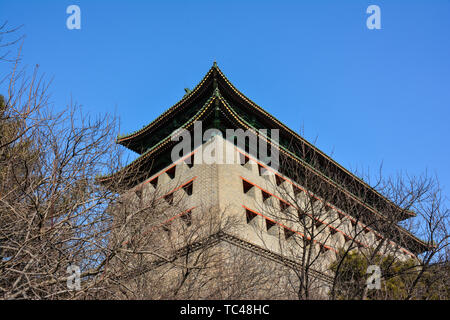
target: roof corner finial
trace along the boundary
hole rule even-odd
[[[218,66],[216,60],[214,60],[213,65],[213,67],[218,68]]]
[[[188,88],[184,88],[185,94],[184,93],[183,98],[189,95],[192,91],[192,90]]]

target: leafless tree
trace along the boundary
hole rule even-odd
[[[118,120],[108,115],[95,119],[83,115],[80,108],[74,102],[56,114],[48,102],[49,84],[36,68],[29,74],[20,61],[21,46],[17,36],[1,45],[0,62],[9,67],[0,78],[0,87],[4,94],[0,99],[0,299],[262,299],[291,298],[308,299],[322,297],[328,292],[333,300],[346,284],[342,276],[346,258],[356,251],[362,255],[367,265],[379,263],[379,256],[393,256],[382,277],[386,280],[408,274],[404,298],[409,299],[424,297],[429,287],[448,286],[448,213],[439,186],[434,178],[422,177],[379,179],[373,186],[390,201],[377,201],[372,188],[362,188],[360,181],[353,179],[342,180],[341,169],[323,160],[323,156],[306,144],[292,144],[292,148],[304,162],[293,161],[291,157],[281,157],[282,175],[267,175],[267,191],[261,190],[263,201],[258,209],[267,217],[265,229],[257,229],[268,248],[273,245],[264,234],[277,222],[281,231],[273,235],[279,251],[278,257],[263,257],[233,243],[231,233],[240,223],[224,210],[210,204],[192,202],[190,186],[180,179],[166,184],[153,184],[148,179],[148,170],[141,173],[137,166],[124,166],[126,159],[116,143]],[[398,270],[394,268],[398,252],[410,237],[398,228],[398,223],[430,244],[427,251],[416,258],[410,268]],[[384,291],[377,296],[367,291],[362,282],[358,288],[349,287],[346,298],[393,298]],[[75,290],[68,286],[69,266],[80,267],[81,288]],[[15,34],[4,25],[0,29],[0,37]],[[417,218],[403,220],[415,211]],[[10,52],[13,48],[19,53],[12,59]],[[329,267],[334,260],[334,271]]]
[[[279,224],[278,232],[274,232],[273,236],[279,240],[277,248],[284,256],[299,262],[295,266],[290,261],[286,264],[295,273],[295,277],[290,277],[289,285],[297,292],[298,299],[324,298],[337,299],[337,288],[346,287],[343,267],[350,254],[358,253],[363,257],[366,266],[380,264],[382,257],[390,257],[388,265],[384,263],[384,280],[391,279],[409,272],[408,294],[403,298],[410,299],[416,297],[414,289],[433,262],[439,261],[445,263],[444,253],[448,242],[448,210],[443,205],[441,192],[435,180],[426,176],[406,178],[400,175],[397,179],[383,179],[381,175],[372,187],[364,186],[359,179],[350,178],[350,173],[343,177],[343,170],[325,159],[321,153],[306,143],[292,142],[290,148],[302,161],[297,161],[281,153],[280,162],[282,174],[260,166],[260,170],[266,170],[267,190],[262,190],[263,200],[259,209],[266,217],[266,228],[256,227],[264,241],[273,242],[264,235],[270,232],[270,226]],[[417,257],[404,249],[407,245],[411,232],[423,240],[424,244],[431,244],[425,252]],[[348,299],[369,298],[365,278],[358,285],[358,290],[349,291]],[[412,256],[409,268],[397,268],[398,263],[408,259],[404,252]],[[378,196],[377,192],[388,199]],[[372,293],[371,298],[378,297]],[[355,269],[355,274],[361,271]],[[406,229],[401,230],[399,225]]]
[[[115,143],[118,125],[117,119],[106,115],[96,119],[83,115],[80,107],[73,103],[56,114],[48,102],[49,84],[36,68],[30,76],[21,66],[19,45],[17,58],[9,59],[10,55],[3,55],[3,62],[11,67],[2,76],[5,93],[0,100],[0,299],[194,299],[259,297],[254,284],[264,284],[264,275],[248,255],[220,242],[221,238],[236,222],[217,207],[189,201],[189,188],[177,181],[155,187],[146,180],[149,171],[142,172],[132,166],[126,166],[123,152]],[[71,265],[80,268],[80,289],[67,286],[72,274]],[[13,41],[6,47],[11,50],[17,42]],[[100,177],[114,175],[110,181]],[[265,286],[266,292],[270,291],[270,286]],[[239,273],[245,267],[247,273]]]
[[[240,241],[233,236],[242,223],[239,217],[230,213],[229,208],[221,208],[217,202],[203,202],[201,195],[194,193],[193,183],[199,173],[205,170],[204,164],[195,164],[190,169],[184,162],[189,156],[179,160],[164,171],[121,193],[121,197],[110,209],[114,216],[115,227],[109,242],[117,247],[110,247],[111,251],[119,252],[110,262],[105,274],[111,284],[109,294],[115,298],[138,299],[205,299],[280,298],[283,290],[270,280],[274,275],[274,265],[269,261],[264,264],[262,258],[235,244]],[[139,180],[136,176],[132,180]]]

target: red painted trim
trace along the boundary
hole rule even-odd
[[[306,240],[311,240],[311,238],[306,236],[301,233],[290,228],[260,213],[247,207],[244,205],[242,205],[243,208],[252,212],[260,216],[277,224],[283,228],[284,228],[293,232],[300,235],[302,237],[308,239]],[[318,243],[322,246],[328,249],[332,250],[337,253],[337,251],[333,248],[326,245],[316,240],[313,240],[314,243]]]
[[[266,170],[270,171],[281,178],[282,179],[288,182],[294,186],[301,190],[307,194],[322,202],[324,202],[324,200],[318,197],[309,191],[293,182],[292,180],[286,177],[284,177],[280,174],[272,169],[272,168],[265,165],[260,162],[256,159],[249,155],[243,152],[236,147],[234,148],[240,153],[256,162],[258,164],[265,168]],[[342,211],[331,204],[328,203],[327,206],[329,206],[335,210],[346,216],[349,220],[353,221],[357,221],[354,218],[343,212]],[[357,223],[361,224],[360,222]]]
[[[342,231],[319,219],[310,215],[309,213],[305,212],[306,215],[310,217],[310,218],[323,224],[326,226],[331,228],[342,234],[357,243],[363,246],[368,248],[368,246],[355,239]],[[263,191],[280,200],[284,202],[290,206],[294,207],[289,203],[276,196],[264,189],[253,183],[247,179],[246,179],[241,176],[240,177],[240,178],[248,183],[249,183]]]
[[[156,227],[158,227],[163,226],[161,225],[167,224],[177,218],[180,217],[185,214],[191,211],[192,210],[198,206],[195,206],[191,208],[186,210],[179,214],[165,221],[161,224]]]
[[[324,203],[324,200],[319,198],[306,189],[295,183],[290,179],[284,177],[275,171],[271,168],[263,164],[253,157],[251,155],[247,154],[236,147],[235,146],[236,151],[247,157],[265,168],[265,169],[270,171],[277,175],[297,188],[301,190],[307,194]],[[344,212],[328,202],[326,205],[341,214],[348,218],[350,221],[354,222],[357,220],[352,217]],[[386,238],[373,229],[367,226],[364,226],[361,222],[357,221],[357,222],[363,229],[367,229],[371,231],[375,234],[382,238]],[[400,248],[415,257],[412,253],[402,247]],[[259,188],[272,195],[272,194],[257,186]],[[344,234],[341,230],[336,230]],[[245,181],[252,183],[247,180]]]
[[[319,198],[313,194],[309,191],[293,182],[290,178],[284,177],[270,167],[267,166],[247,153],[241,151],[239,148],[235,147],[236,151],[247,157],[263,167],[291,184],[295,187],[301,190],[307,194],[324,203],[324,200]],[[352,217],[344,212],[328,202],[326,205],[341,214],[348,218],[350,221],[354,222],[357,220]],[[378,232],[371,228],[362,224],[359,220],[357,222],[363,229],[367,230],[367,229],[382,238],[386,238]],[[401,250],[413,257],[416,256],[406,249],[402,247],[400,247]],[[346,234],[341,231],[337,229],[335,230],[339,231],[345,235]],[[355,241],[361,244],[359,241],[355,240]],[[245,181],[252,183],[247,180]],[[263,189],[257,186],[258,188]],[[265,192],[270,193],[264,190]],[[362,246],[369,247],[364,245]]]
[[[262,188],[254,183],[253,183],[247,179],[241,176],[239,176],[241,179],[249,183],[263,191],[267,193],[281,201],[289,205],[289,206],[293,206],[290,203],[284,200],[268,191]]]

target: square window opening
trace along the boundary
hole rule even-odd
[[[183,191],[184,190],[188,196],[191,196],[193,192],[193,181],[190,182],[182,187]]]
[[[277,174],[275,175],[276,181],[277,186],[279,186],[284,182],[284,178],[281,177]]]
[[[190,155],[192,156],[186,158],[184,161],[189,168],[192,168],[194,164],[194,154]]]
[[[291,239],[294,234],[294,231],[290,230],[286,228],[284,228],[285,240],[287,240]]]
[[[240,163],[242,166],[246,165],[249,161],[249,157],[243,154],[240,154]]]
[[[187,226],[191,226],[192,224],[192,212],[190,211],[187,212],[181,215],[182,220],[186,223]]]
[[[175,177],[176,169],[176,165],[170,168],[170,169],[166,171],[167,175],[171,178],[169,179],[174,179]]]
[[[258,171],[260,176],[264,176],[268,174],[266,173],[268,170],[260,164],[258,164]]]
[[[253,220],[256,218],[257,214],[247,209],[246,210],[246,219],[247,223],[249,223],[256,220]]]
[[[245,195],[248,191],[250,191],[254,186],[254,185],[244,180],[242,180],[243,186],[243,191]]]
[[[265,201],[271,197],[272,196],[268,193],[262,190],[261,189],[263,200],[264,201]]]
[[[287,202],[280,200],[279,199],[281,211],[283,211],[283,212],[287,210],[288,209],[290,205]]]
[[[158,177],[156,177],[150,181],[150,184],[156,189],[158,182]]]
[[[164,195],[164,199],[170,204],[168,205],[173,205],[174,200],[174,196],[173,192],[165,196]]]
[[[276,224],[276,223],[268,219],[266,219],[266,230],[269,231],[272,229],[273,231],[272,227],[273,229],[274,227]]]

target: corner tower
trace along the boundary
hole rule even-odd
[[[240,225],[229,232],[216,235],[216,244],[223,242],[246,250],[257,256],[293,268],[303,268],[298,259],[310,248],[320,257],[312,268],[315,277],[325,282],[332,281],[328,268],[340,249],[353,247],[357,250],[370,250],[382,244],[386,253],[390,250],[401,259],[416,258],[417,254],[427,250],[428,245],[398,225],[399,221],[412,217],[414,213],[396,205],[278,120],[244,95],[234,86],[215,63],[192,91],[187,90],[182,99],[145,127],[137,131],[117,138],[117,143],[139,154],[138,158],[118,172],[100,179],[102,184],[117,182],[124,189],[135,190],[146,186],[152,190],[164,188],[163,197],[170,200],[177,191],[188,195],[188,213],[191,219],[202,205],[213,206],[240,221]],[[260,151],[249,143],[251,136],[266,143],[278,151],[279,157],[276,168],[261,157]],[[171,138],[173,133],[181,130],[191,135],[189,151],[174,161],[172,151],[179,141]],[[215,163],[199,161],[204,150],[208,147],[240,161],[233,163]],[[229,129],[246,131],[248,135],[243,145],[226,136]],[[219,133],[206,139],[195,139],[200,127],[202,138],[207,130],[215,129]],[[278,130],[277,141],[263,129]],[[183,219],[185,212],[181,213],[173,217]]]

